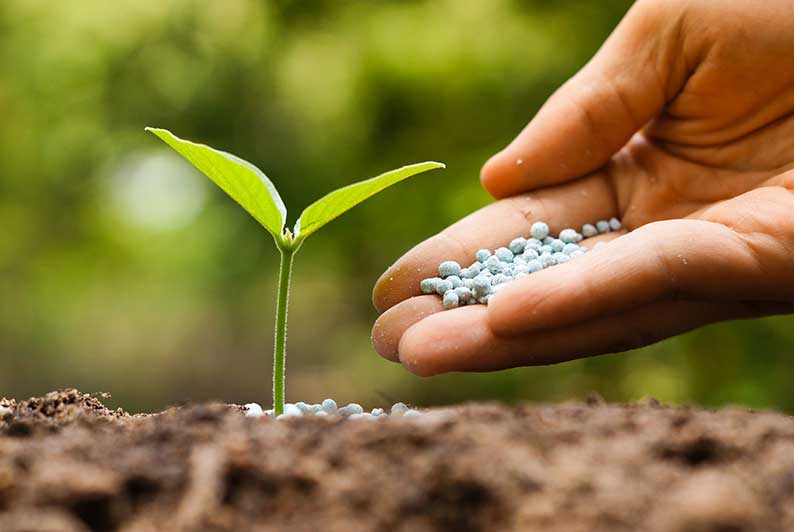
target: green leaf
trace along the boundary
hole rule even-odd
[[[167,130],[147,127],[146,130],[156,135],[206,175],[242,207],[272,234],[278,243],[283,243],[283,230],[286,220],[286,208],[274,185],[260,169],[244,160],[231,154],[203,145],[180,139]]]
[[[296,240],[301,242],[314,232],[348,210],[383,190],[409,177],[426,171],[445,167],[444,163],[432,162],[425,162],[407,166],[387,172],[376,177],[353,184],[334,191],[316,201],[304,209],[296,223],[294,232]]]

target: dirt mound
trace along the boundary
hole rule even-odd
[[[501,531],[794,531],[794,419],[780,414],[731,409],[716,411],[663,407],[652,401],[627,407],[594,402],[556,405],[521,405],[513,408],[478,404],[434,410],[420,417],[364,420],[245,418],[238,407],[212,403],[172,409],[158,415],[134,416],[105,408],[97,397],[69,390],[22,402],[3,400],[0,417],[0,528],[3,532],[170,531]]]
[[[112,411],[102,404],[101,399],[109,398],[109,394],[83,394],[73,388],[49,393],[42,397],[35,397],[19,402],[13,399],[0,398],[0,422],[4,421],[7,416],[8,425],[3,433],[12,435],[17,431],[26,432],[41,427],[55,428],[62,427],[75,422],[104,420],[111,423],[129,415],[121,409]]]

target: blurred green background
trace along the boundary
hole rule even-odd
[[[430,159],[446,161],[448,170],[409,180],[350,212],[313,238],[298,255],[290,317],[288,400],[318,400],[328,396],[375,405],[397,400],[426,405],[481,399],[558,401],[595,391],[614,401],[653,395],[664,401],[718,405],[726,402],[794,410],[794,393],[789,383],[794,342],[794,320],[779,318],[714,326],[629,354],[484,375],[450,375],[421,380],[377,356],[370,345],[369,328],[376,315],[370,303],[370,288],[384,268],[414,244],[489,201],[477,179],[483,160],[509,142],[553,91],[588,60],[631,4],[629,0],[434,1],[90,0],[70,1],[2,0],[0,10],[0,395],[23,397],[66,386],[113,393],[113,403],[135,411],[158,409],[170,403],[208,398],[270,404],[272,332],[277,259],[271,239],[242,209],[142,128],[148,124],[242,155],[265,170],[277,185],[292,213],[331,189],[406,163]]]

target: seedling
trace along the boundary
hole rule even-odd
[[[273,374],[273,405],[276,416],[284,412],[285,361],[287,332],[287,314],[293,257],[310,235],[348,210],[385,189],[409,177],[429,170],[446,167],[440,162],[426,162],[403,167],[331,192],[305,208],[298,218],[292,230],[286,227],[287,210],[276,188],[261,170],[246,161],[231,154],[203,145],[181,139],[164,129],[146,128],[166,143],[207,176],[251,215],[271,234],[281,254],[276,317]]]

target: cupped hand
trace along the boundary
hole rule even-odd
[[[638,347],[716,321],[794,312],[794,8],[789,0],[744,1],[718,0],[639,0],[588,65],[558,90],[512,143],[488,161],[482,172],[482,184],[498,201],[465,218],[412,249],[385,272],[374,287],[374,303],[382,314],[372,330],[375,350],[422,376],[451,371],[482,371],[555,362]],[[473,305],[442,312],[439,297],[419,294],[419,280],[436,274],[436,266],[445,259],[469,265],[477,249],[501,247],[517,236],[526,236],[533,221],[547,221],[553,232],[614,216],[621,218],[628,232],[606,234],[581,243],[590,248],[598,239],[612,242],[576,259],[513,282],[495,296],[489,306]]]

